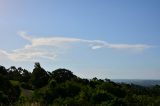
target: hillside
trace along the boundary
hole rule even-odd
[[[146,87],[132,84],[116,83],[108,79],[98,79],[95,77],[91,79],[84,79],[77,76],[73,74],[70,70],[64,69],[57,69],[51,72],[48,72],[43,69],[39,63],[35,63],[35,66],[32,72],[30,72],[20,67],[18,68],[11,66],[8,70],[4,66],[0,66],[0,105],[3,106],[65,106],[63,105],[72,106],[128,106],[158,106],[160,103],[160,86],[156,85],[151,87]]]

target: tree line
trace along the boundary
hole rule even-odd
[[[67,106],[123,106],[159,106],[160,102],[160,86],[156,85],[151,87],[145,87],[137,85],[132,84],[116,83],[108,79],[99,79],[95,77],[91,79],[87,79],[81,78],[73,74],[70,70],[61,68],[55,70],[51,72],[47,72],[44,68],[41,67],[40,63],[36,62],[34,68],[32,72],[22,68],[21,67],[17,68],[14,65],[7,69],[3,66],[0,66],[0,106]]]

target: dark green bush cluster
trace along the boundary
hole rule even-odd
[[[3,106],[40,106],[159,106],[160,102],[160,86],[157,85],[152,87],[146,87],[130,84],[132,85],[126,84],[118,84],[113,82],[108,79],[103,80],[95,78],[91,79],[84,79],[80,78],[73,74],[70,70],[64,69],[58,69],[52,72],[48,72],[41,67],[39,63],[35,63],[35,66],[32,73],[26,70],[21,68],[17,68],[13,66],[8,69],[0,65],[0,105]]]

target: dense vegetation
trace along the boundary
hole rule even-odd
[[[66,69],[58,69],[52,72],[48,72],[41,67],[39,63],[35,63],[35,66],[32,73],[20,67],[18,68],[11,66],[8,70],[4,66],[0,66],[0,106],[65,106],[103,106],[160,106],[160,86],[157,85],[152,87],[146,87],[130,84],[120,84],[112,82],[108,79],[103,79],[105,80],[95,78],[91,79],[84,79],[80,78],[75,75],[70,71]]]

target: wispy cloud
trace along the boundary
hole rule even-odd
[[[28,36],[26,32],[18,32],[18,36],[19,35],[23,38],[29,41],[29,44],[24,45],[24,47],[19,49],[14,50],[10,52],[4,51],[5,50],[0,50],[0,59],[5,58],[9,59],[13,61],[33,61],[40,58],[49,59],[53,60],[64,51],[66,51],[68,48],[73,46],[73,44],[78,43],[84,44],[94,50],[102,48],[110,49],[129,50],[138,51],[142,51],[151,47],[150,45],[142,44],[115,44],[109,43],[105,41],[97,40],[88,40],[76,38],[58,37],[43,37],[39,38],[33,37],[29,35]]]
[[[8,53],[6,51],[2,50],[0,50],[0,60],[3,60],[7,59],[8,55]]]

